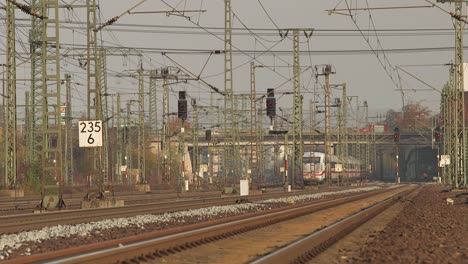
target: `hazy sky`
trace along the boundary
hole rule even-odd
[[[429,6],[425,0],[366,1],[272,0],[232,0],[233,27],[240,29],[233,32],[233,43],[235,54],[233,58],[235,93],[248,93],[250,88],[250,62],[254,57],[257,65],[263,64],[267,67],[257,69],[257,93],[263,93],[268,88],[277,88],[277,93],[292,91],[292,82],[288,81],[292,74],[292,32],[281,38],[280,33],[285,34],[287,28],[303,28],[307,34],[313,33],[309,39],[301,31],[300,50],[312,53],[302,53],[300,59],[304,72],[301,77],[301,84],[304,95],[304,109],[308,109],[308,103],[313,97],[314,88],[319,92],[318,98],[322,98],[322,76],[317,83],[311,67],[322,64],[332,64],[337,73],[331,77],[331,83],[348,83],[348,95],[359,96],[361,102],[367,99],[370,113],[383,112],[391,108],[399,110],[402,105],[401,94],[388,76],[377,58],[372,52],[350,16],[336,14],[330,15],[324,10],[335,8],[346,8],[346,1],[350,7]],[[115,24],[103,30],[101,34],[105,46],[135,47],[143,49],[143,67],[147,69],[158,68],[165,65],[173,65],[171,61],[162,55],[160,51],[170,49],[167,55],[217,88],[223,89],[223,54],[174,54],[172,49],[210,51],[223,49],[224,0],[164,0],[167,4],[180,10],[204,9],[205,13],[186,13],[190,18],[175,15],[155,14],[126,14]],[[448,79],[448,66],[436,66],[454,61],[453,49],[431,51],[425,48],[446,48],[454,46],[453,24],[450,16],[438,9],[424,7],[413,9],[377,10],[352,12],[358,26],[369,39],[373,48],[378,49],[376,33],[383,49],[418,49],[418,52],[387,52],[386,57],[393,67],[398,66],[439,90]],[[136,79],[115,77],[115,73],[137,70],[139,59],[133,56],[113,56],[108,58],[109,78],[109,88],[111,92],[137,92]],[[439,110],[440,94],[404,72],[400,71],[403,88],[413,90],[405,93],[405,101],[419,101],[435,112]],[[75,22],[87,22],[84,9],[61,10],[62,19],[71,22],[62,24],[61,43],[71,45],[85,45],[83,25]],[[121,14],[140,1],[134,0],[99,0],[102,22]],[[192,82],[173,86],[171,95],[174,99],[178,90],[184,90],[203,105],[209,105],[210,88],[201,83]],[[78,58],[67,58],[62,61],[62,73],[71,72],[76,83],[86,84],[85,70],[72,66],[78,64]],[[133,11],[155,11],[170,10],[169,6],[158,0],[148,0]],[[86,86],[74,85],[74,112],[83,110]],[[292,104],[292,95],[283,95],[278,100],[278,104],[287,110]],[[19,27],[18,39],[27,42],[26,33],[29,27]],[[29,76],[29,66],[25,65],[17,69],[20,75]],[[1,31],[1,51],[5,50],[5,26]],[[18,97],[22,97],[28,83],[18,85]],[[60,0],[64,3],[84,4],[84,0]],[[24,52],[29,47],[17,45],[18,53]],[[451,4],[438,4],[443,8],[453,11]],[[334,89],[332,97],[339,97],[341,92]],[[399,31],[381,31],[395,28]],[[409,67],[403,65],[427,65]],[[169,28],[164,26],[178,26],[178,28]],[[18,17],[27,18],[18,12]],[[373,32],[374,26],[379,32]],[[175,112],[175,103],[171,107]]]

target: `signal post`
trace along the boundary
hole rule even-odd
[[[399,167],[399,145],[400,135],[400,131],[398,127],[395,127],[394,130],[394,139],[396,150],[396,184],[400,184]]]

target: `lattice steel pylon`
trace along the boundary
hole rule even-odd
[[[193,146],[193,150],[192,154],[193,158],[193,177],[196,188],[200,185],[198,180],[200,167],[200,154],[198,140],[199,122],[198,107],[195,99],[192,99],[193,119],[192,130]]]
[[[251,61],[250,66],[250,101],[251,105],[250,108],[250,134],[255,136],[255,140],[252,140],[250,144],[250,156],[249,163],[250,161],[249,167],[251,170],[251,178],[258,181],[258,153],[259,155],[258,149],[259,141],[257,133],[258,129],[256,129],[257,123],[257,109],[256,86],[255,69],[255,65],[254,61]]]
[[[157,72],[156,70],[152,70],[150,71],[149,82],[149,116],[150,134],[154,136],[158,135],[159,133],[158,118],[157,97],[157,77],[156,79]]]
[[[238,118],[239,127],[242,127],[242,131],[246,131],[248,128],[249,117],[248,103],[250,95],[245,94],[241,96],[241,118],[243,119]],[[242,172],[242,176],[241,174],[243,180],[248,180],[249,176],[249,168],[250,170],[249,161],[248,162],[249,158],[248,148],[247,147],[243,147],[242,155],[239,156],[240,167]],[[237,141],[240,146],[240,130],[237,131],[239,131],[236,135],[236,143]]]
[[[465,114],[464,103],[464,90],[463,47],[463,34],[464,22],[459,19],[463,14],[462,10],[463,6],[463,1],[459,0],[454,0],[455,4],[455,13],[453,22],[455,27],[455,75],[454,98],[453,110],[455,114],[455,117],[452,124],[453,128],[452,139],[454,170],[454,176],[453,186],[456,188],[462,188],[466,187],[466,155],[467,155],[465,146],[466,142]]]
[[[239,163],[239,151],[238,142],[235,141],[238,136],[238,124],[235,123],[233,84],[232,57],[232,19],[231,0],[225,0],[225,20],[224,43],[224,91],[225,95],[224,99],[224,120],[223,124],[224,144],[223,167],[223,187],[225,186],[227,178],[230,176],[234,182],[235,184],[236,178],[240,176]]]
[[[121,97],[120,93],[117,93],[117,114],[116,112],[117,118],[117,140],[116,149],[117,179],[116,179],[118,184],[122,184],[123,180],[122,175],[122,153],[125,145],[123,141],[123,135],[122,118]]]
[[[137,161],[140,178],[139,176],[139,183],[146,183],[145,162],[146,161],[145,156],[145,131],[144,108],[145,97],[144,86],[144,72],[143,67],[144,66],[140,65],[140,69],[138,71],[138,85],[139,89],[138,112],[138,163]]]
[[[28,160],[30,163],[41,160],[42,150],[42,129],[41,131],[42,123],[42,91],[43,87],[42,80],[42,58],[41,60],[42,52],[41,43],[42,31],[42,20],[35,16],[31,16],[31,29],[29,37],[30,47],[31,69],[30,107],[31,111],[31,115],[30,122],[28,122],[28,138],[27,142]],[[35,13],[41,13],[41,0],[31,0],[31,8],[37,12]]]
[[[364,101],[364,106],[366,109],[365,123],[366,131],[364,136],[365,138],[365,146],[364,144],[365,151],[365,155],[364,153],[365,158],[364,167],[363,169],[365,174],[364,175],[364,180],[368,181],[368,176],[370,160],[370,142],[369,144],[370,138],[368,129],[369,127],[369,121],[368,106],[367,101]]]
[[[239,148],[240,137],[239,132],[240,128],[240,124],[241,114],[239,111],[239,101],[240,95],[233,95],[233,105],[232,118],[233,124],[231,128],[232,133],[234,137],[234,142],[232,150],[233,152],[233,163],[236,168],[232,168],[232,178],[234,183],[238,183],[241,178],[243,172],[242,168],[242,164],[240,156],[240,146]]]
[[[63,183],[62,160],[63,153],[62,144],[62,129],[60,121],[61,93],[60,59],[59,22],[59,7],[58,0],[42,0],[41,5],[42,16],[47,18],[43,19],[42,28],[42,83],[42,133],[43,137],[42,152],[42,167],[43,171],[42,180],[42,195],[45,195],[46,177],[52,177],[59,182],[59,195],[61,200]]]
[[[327,70],[330,66],[326,65],[324,68],[325,82],[324,86],[325,90],[325,133],[325,178],[328,185],[331,185],[332,181],[331,176],[331,168],[332,154],[330,125],[331,121],[330,104],[330,75],[331,71]]]
[[[449,70],[449,82],[448,86],[444,88],[442,95],[442,104],[441,104],[444,121],[443,124],[443,150],[441,154],[448,155],[453,158],[452,147],[452,143],[453,139],[452,136],[453,132],[452,131],[453,114],[452,107],[453,105],[454,79],[455,81],[454,74],[455,69],[452,63]],[[449,165],[445,165],[442,171],[443,173],[442,183],[444,184],[453,185],[454,165],[452,161]]]
[[[131,101],[127,101],[126,106],[125,126],[123,135],[125,143],[125,164],[127,167],[127,184],[129,183],[131,179],[130,174],[131,169],[133,169],[132,156],[132,151],[131,151],[133,143],[132,142],[132,136],[130,132],[131,130]]]
[[[87,63],[87,115],[88,119],[94,118],[99,119],[100,117],[100,93],[99,89],[101,88],[99,81],[100,81],[99,71],[100,69],[97,60],[99,55],[98,53],[97,26],[96,0],[86,0],[87,10],[87,49],[86,53]]]
[[[303,117],[302,112],[302,99],[300,85],[300,62],[299,39],[299,30],[295,29],[293,31],[293,117],[292,144],[292,171],[292,188],[295,189],[297,183],[301,189],[304,185],[302,173],[303,153],[302,126],[302,121]]]
[[[66,87],[66,92],[65,115],[65,152],[64,171],[65,181],[67,185],[73,185],[74,181],[73,175],[74,173],[73,158],[73,140],[72,119],[72,115],[71,92],[71,74],[65,74],[65,80],[64,80]]]
[[[339,115],[339,158],[341,163],[343,167],[343,171],[344,177],[340,181],[342,184],[342,181],[347,180],[348,173],[347,172],[348,169],[346,165],[349,164],[348,141],[348,134],[347,113],[347,109],[348,105],[347,100],[347,94],[346,83],[342,83],[342,96]]]
[[[100,109],[99,110],[101,117],[102,121],[102,137],[103,141],[101,161],[101,168],[103,180],[103,183],[107,185],[110,183],[109,178],[110,173],[109,162],[109,151],[108,136],[109,118],[108,99],[107,74],[107,54],[106,50],[102,48],[98,50],[98,56],[96,61],[99,73],[96,78],[99,78],[98,84],[100,85],[99,92],[99,101],[98,99]]]
[[[6,132],[4,136],[5,148],[5,188],[12,190],[16,188],[17,180],[17,150],[16,146],[17,142],[16,125],[17,127],[16,108],[16,60],[15,37],[15,6],[7,0],[6,5],[7,41],[6,45],[7,51],[6,71],[7,73],[6,79],[5,112]]]
[[[258,109],[258,114],[257,118],[258,122],[256,132],[256,140],[258,140],[259,144],[257,145],[258,165],[258,174],[259,182],[262,183],[265,181],[265,154],[264,133],[264,124],[265,108],[263,98],[259,99],[258,103],[260,106]]]
[[[332,65],[322,65],[322,73],[318,73],[318,68],[316,65],[316,76],[322,75],[325,76],[324,92],[325,102],[325,139],[324,143],[325,147],[325,179],[328,185],[332,184],[331,177],[331,170],[332,152],[331,133],[330,129],[331,123],[330,97],[331,93],[330,86],[330,74],[336,73],[332,69]]]
[[[354,140],[355,140],[355,158],[360,161],[359,162],[357,166],[357,170],[360,176],[360,180],[362,177],[362,167],[361,148],[361,136],[359,132],[360,122],[360,112],[359,97],[356,96],[356,117],[355,124],[356,124]]]
[[[161,148],[163,155],[163,181],[170,182],[171,180],[171,175],[170,164],[169,160],[170,156],[169,149],[170,151],[169,140],[169,90],[168,73],[168,69],[162,69],[161,73],[163,78],[163,108],[162,141],[161,139],[162,144]]]
[[[87,116],[88,120],[102,120],[102,106],[101,102],[102,98],[101,87],[102,89],[101,78],[101,66],[99,60],[99,55],[97,33],[97,11],[96,0],[86,0],[87,26],[87,39],[86,56],[87,62],[86,66],[87,72]],[[98,147],[87,152],[90,154],[93,153],[94,166],[95,168],[97,186],[102,198],[104,191],[104,181],[108,178],[105,160],[103,147]],[[106,143],[104,138],[103,145]],[[105,138],[105,133],[103,135]]]

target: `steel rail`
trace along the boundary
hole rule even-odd
[[[183,200],[153,203],[142,204],[119,207],[92,209],[68,210],[38,213],[3,216],[0,217],[0,234],[13,233],[57,225],[72,224],[76,224],[112,218],[123,217],[129,217],[144,214],[156,214],[194,209],[212,206],[219,206],[239,203],[241,199],[251,201],[255,201],[267,199],[287,197],[293,195],[300,195],[304,194],[317,193],[316,191],[311,192],[283,193],[270,193],[246,196],[214,197],[205,198],[193,200]]]
[[[121,239],[53,252],[29,256],[6,262],[7,263],[22,263],[26,262],[45,263],[106,263],[123,262],[129,260],[133,262],[140,262],[172,254],[207,243],[213,242],[218,240],[291,219],[341,205],[392,191],[393,189],[384,189],[335,199],[327,201],[321,201],[313,203],[298,204],[285,208],[279,208],[267,211],[236,216],[231,218],[217,220],[150,233]]]
[[[133,205],[138,204],[159,202],[164,201],[188,199],[199,199],[213,197],[221,197],[221,191],[217,191],[215,192],[201,192],[188,194],[184,194],[172,192],[162,193],[151,193],[147,194],[143,193],[135,193],[133,194],[129,193],[117,194],[110,198],[112,198],[125,200],[125,205]],[[0,215],[8,213],[11,215],[16,212],[31,213],[35,210],[40,202],[40,196],[33,196],[31,197],[24,197],[13,199],[0,199]],[[67,210],[74,209],[72,210],[80,209],[80,204],[86,194],[75,194],[71,197],[64,197],[67,206]]]
[[[375,217],[404,197],[411,196],[416,196],[422,188],[421,185],[419,188],[415,188],[408,190],[403,193],[386,199],[376,204],[372,205],[325,228],[315,232],[288,245],[258,259],[252,262],[252,264],[295,263],[295,264],[304,263],[308,263],[314,258],[350,233],[358,228],[362,225]]]

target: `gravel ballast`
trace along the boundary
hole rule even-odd
[[[224,206],[217,206],[164,214],[155,215],[149,214],[132,217],[108,219],[99,221],[74,225],[59,225],[36,230],[28,231],[14,234],[0,235],[0,260],[57,250],[124,237],[191,224],[248,213],[262,211],[326,197],[347,194],[372,191],[381,188],[376,186],[331,192],[327,192],[305,195],[293,196],[286,198],[273,199],[265,200],[253,203],[247,203]]]

